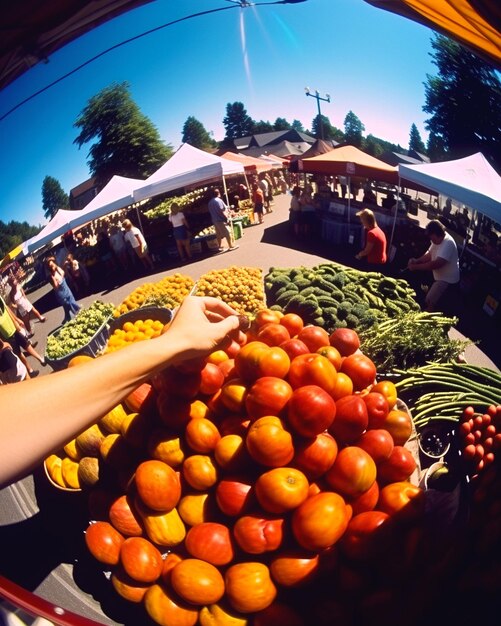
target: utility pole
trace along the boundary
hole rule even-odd
[[[321,114],[320,101],[330,102],[330,95],[325,93],[325,97],[321,97],[318,90],[313,93],[310,91],[309,87],[305,87],[306,96],[314,97],[317,100],[318,114],[320,126],[320,137],[323,141],[324,137],[323,128],[323,123]]]

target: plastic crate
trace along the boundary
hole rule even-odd
[[[45,354],[45,359],[52,369],[56,371],[66,369],[71,359],[76,356],[81,355],[87,355],[92,357],[96,357],[105,349],[110,332],[109,318],[98,330],[88,343],[75,351],[70,353],[59,359],[51,359]],[[57,336],[61,329],[61,327],[50,333],[49,336],[53,335]]]

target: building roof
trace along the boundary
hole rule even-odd
[[[304,142],[311,144],[315,142],[315,138],[305,133],[298,132],[294,129],[287,129],[289,130],[275,131],[265,133],[261,133],[236,139],[234,141],[236,148],[240,151],[245,150],[249,148],[256,147],[262,148],[266,146],[275,145],[284,141],[288,141],[293,143],[298,142]]]
[[[92,177],[81,183],[75,187],[70,190],[70,197],[75,198],[96,187],[96,178]]]

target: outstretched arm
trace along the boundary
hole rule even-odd
[[[122,350],[104,355],[90,362],[39,378],[0,387],[0,486],[26,474],[49,454],[56,450],[103,416],[150,376],[169,365],[174,365],[193,358],[205,356],[215,349],[229,344],[232,339],[242,339],[239,328],[240,321],[235,311],[219,299],[188,296],[179,309],[166,333],[155,339],[133,344]]]

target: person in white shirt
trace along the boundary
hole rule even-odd
[[[145,268],[150,270],[154,269],[154,264],[148,252],[148,249],[146,241],[142,233],[139,228],[135,227],[129,219],[123,220],[124,235],[125,241],[130,245]]]
[[[181,260],[185,261],[192,258],[190,243],[190,237],[189,226],[185,217],[185,216],[177,202],[173,202],[171,206],[171,211],[169,216],[169,220],[173,227],[173,233],[176,244]]]
[[[437,311],[439,302],[449,290],[453,286],[458,284],[460,279],[459,261],[457,247],[455,241],[446,231],[442,223],[437,220],[431,220],[424,229],[432,242],[426,253],[417,259],[411,258],[408,263],[408,269],[412,271],[429,270],[433,271],[434,282],[428,291],[425,300],[425,307],[427,311]]]

